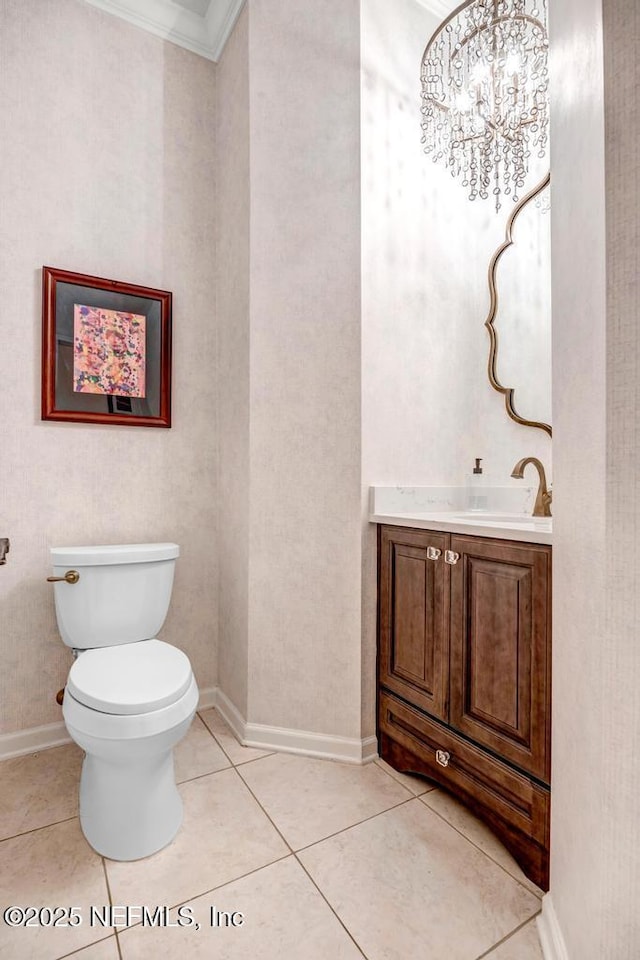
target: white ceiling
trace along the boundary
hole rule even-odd
[[[218,60],[242,8],[246,0],[86,0],[91,4],[126,20],[163,38],[214,61]],[[424,7],[443,19],[458,5],[458,0],[416,0]]]

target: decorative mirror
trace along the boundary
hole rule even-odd
[[[490,382],[494,389],[504,395],[507,414],[519,424],[540,428],[552,436],[551,417],[551,304],[549,188],[550,178],[549,174],[517,204],[508,220],[504,241],[492,257],[488,275],[490,302],[489,314],[485,323],[490,337],[488,372]]]

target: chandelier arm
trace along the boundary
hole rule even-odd
[[[460,51],[470,42],[483,32],[488,29],[504,22],[528,22],[535,26],[539,27],[542,31],[546,33],[544,24],[536,18],[526,14],[519,14],[514,17],[504,16],[493,18],[485,24],[477,28],[460,42],[460,49],[456,51],[454,55],[459,55]],[[438,34],[441,31],[442,27],[438,30]]]
[[[486,123],[511,142],[514,142],[514,138],[507,133],[490,118],[484,118]],[[449,113],[453,110],[451,107],[440,103],[436,100],[429,97],[425,97],[431,104],[444,112]],[[539,121],[535,116],[520,122],[520,127],[527,126]],[[471,140],[482,139],[482,135],[462,139],[462,143]]]
[[[485,138],[484,134],[478,134],[478,135],[461,138],[460,142],[465,143],[473,142],[478,141],[483,141]]]

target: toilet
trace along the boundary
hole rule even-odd
[[[155,637],[166,619],[179,547],[173,543],[139,544],[51,548],[57,622],[64,643],[73,649],[75,657],[64,692],[63,717],[70,736],[85,752],[80,783],[80,823],[87,841],[98,853],[110,859],[128,861],[149,856],[172,842],[182,823],[182,801],[176,786],[173,765],[173,747],[185,736],[194,716],[198,700],[198,690],[188,657],[181,650]]]

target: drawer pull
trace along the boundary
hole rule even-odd
[[[450,550],[445,551],[445,562],[451,565],[456,565],[460,557],[460,554]]]
[[[431,546],[427,547],[427,558],[433,561],[437,561],[441,556],[442,552],[441,550]]]
[[[450,760],[450,753],[446,751],[438,748],[435,752],[435,758],[437,763],[441,766],[446,768],[449,764]]]

